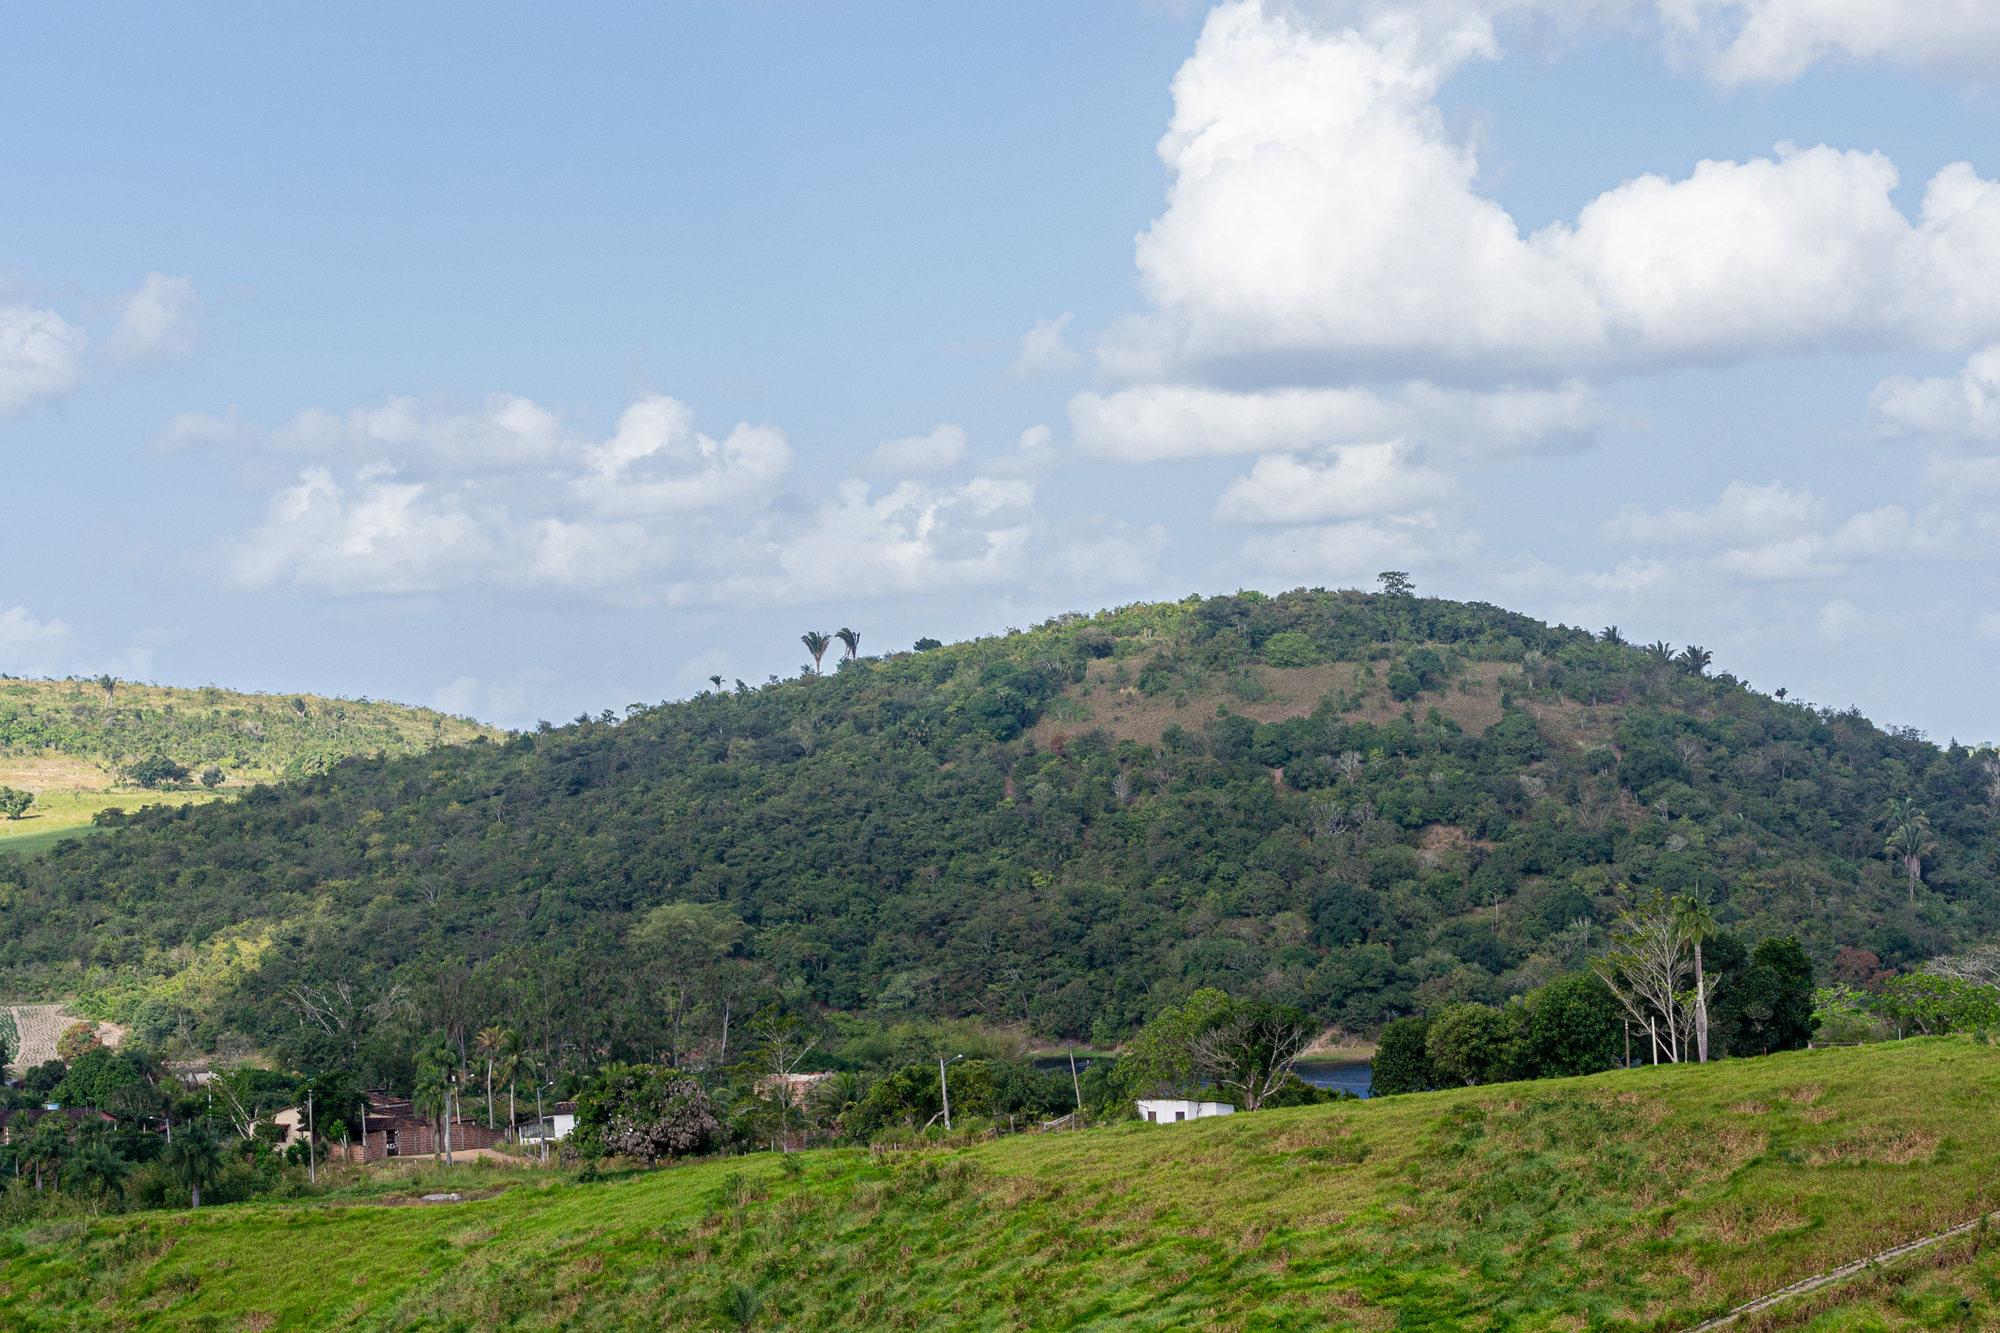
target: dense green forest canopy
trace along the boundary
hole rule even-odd
[[[1498,1000],[1582,969],[1614,914],[1638,893],[1699,894],[1742,945],[1795,934],[1823,977],[1866,984],[1994,931],[2000,914],[1993,841],[1997,756],[1758,693],[1705,661],[1472,603],[1304,589],[1270,598],[1252,593],[1060,617],[1027,631],[843,664],[839,669],[412,755],[359,757],[208,809],[144,808],[111,833],[0,868],[0,985],[16,996],[68,996],[150,1039],[283,1041],[303,1026],[350,1045],[390,1000],[452,1034],[504,1020],[546,1051],[655,1060],[714,1040],[751,1005],[775,998],[892,1021],[968,1017],[1067,1039],[1113,1041],[1201,986],[1280,1003],[1359,1032],[1458,1002]],[[1383,672],[1405,712],[1364,721],[1355,695],[1333,689],[1272,722],[1244,716],[1235,686],[1264,667],[1310,661]],[[1156,746],[1094,728],[1058,739],[1031,727],[1116,667],[1132,693],[1181,703]],[[642,927],[672,903],[702,907],[700,958]],[[1499,719],[1474,735],[1438,705],[1490,685]],[[1924,818],[1915,864],[1889,850],[1892,810]]]

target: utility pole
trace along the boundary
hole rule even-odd
[[[944,1116],[947,1132],[952,1130],[946,1071],[947,1065],[963,1058],[963,1055],[954,1055],[949,1061],[940,1055],[939,1059],[940,1083]]]
[[[307,1136],[309,1152],[309,1180],[316,1185],[316,1154],[313,1139],[313,1092],[309,1087],[307,1100],[308,1124]]]
[[[538,1085],[536,1090],[537,1102],[537,1116],[540,1133],[541,1162],[545,1165],[548,1160],[548,1132],[546,1118],[543,1113],[543,1092],[546,1087],[554,1086],[552,1082]]]
[[[1077,1111],[1081,1110],[1080,1084],[1078,1080],[1074,1056],[1073,1046],[1067,1048],[1070,1071],[1072,1075],[1073,1090]]]

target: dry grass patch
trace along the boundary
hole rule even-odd
[[[1890,1126],[1870,1126],[1853,1137],[1808,1149],[1808,1160],[1816,1166],[1841,1161],[1869,1161],[1887,1165],[1903,1165],[1931,1160],[1940,1141],[1940,1135],[1923,1129],[1901,1129]]]
[[[1760,1116],[1768,1113],[1770,1109],[1768,1105],[1760,1101],[1742,1101],[1730,1105],[1727,1109],[1731,1112],[1739,1115],[1752,1116]]]
[[[1353,1135],[1355,1131],[1350,1121],[1344,1119],[1330,1122],[1305,1121],[1294,1125],[1279,1133],[1272,1142],[1273,1149],[1280,1152],[1291,1152],[1330,1146]]]
[[[1789,1090],[1785,1095],[1787,1100],[1796,1105],[1810,1106],[1824,1094],[1824,1087],[1818,1084],[1803,1084]]]
[[[1811,1220],[1788,1205],[1766,1204],[1732,1209],[1715,1214],[1709,1221],[1710,1230],[1718,1238],[1730,1244],[1752,1243],[1780,1233],[1798,1230],[1811,1224]]]

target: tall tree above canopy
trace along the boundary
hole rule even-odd
[[[815,674],[820,674],[821,659],[831,644],[831,639],[825,634],[816,630],[808,632],[801,636],[801,641],[813,658]],[[719,691],[721,677],[712,677]]]
[[[1707,1063],[1711,990],[1703,966],[1702,944],[1720,934],[1720,928],[1709,908],[1697,897],[1689,895],[1679,899],[1675,909],[1675,924],[1691,947],[1695,985],[1693,1005],[1693,1027],[1699,1063]]]
[[[1913,797],[1891,798],[1887,804],[1888,835],[1884,850],[1901,861],[1907,875],[1910,901],[1914,902],[1917,887],[1921,881],[1923,856],[1936,850],[1937,844],[1931,833],[1930,821],[1922,810],[1917,808]]]

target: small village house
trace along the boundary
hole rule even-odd
[[[1141,1119],[1150,1123],[1176,1123],[1188,1120],[1233,1114],[1236,1109],[1232,1104],[1216,1102],[1181,1099],[1140,1099],[1136,1104]]]

